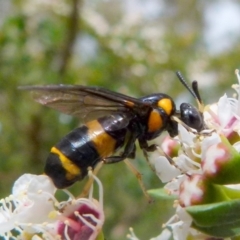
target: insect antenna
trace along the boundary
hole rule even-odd
[[[176,74],[178,78],[180,81],[191,94],[196,100],[198,105],[198,108],[200,112],[203,112],[203,103],[199,93],[198,84],[198,83],[195,79],[192,83],[192,88],[190,87],[182,75],[180,71],[176,71]]]

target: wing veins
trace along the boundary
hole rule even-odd
[[[115,113],[120,111],[127,112],[131,111],[138,113],[144,108],[146,110],[149,106],[149,105],[136,98],[130,97],[123,94],[114,92],[103,88],[97,87],[86,87],[79,85],[48,85],[44,86],[33,86],[21,87],[21,89],[30,91],[35,94],[34,99],[41,104],[55,109],[66,114],[72,115],[80,118],[84,118],[91,113],[96,112],[104,112],[107,114]]]

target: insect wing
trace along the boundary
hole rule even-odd
[[[103,88],[95,87],[88,87],[77,85],[48,85],[46,86],[32,86],[20,87],[20,89],[25,90],[31,91],[35,100],[43,105],[53,108],[61,112],[66,114],[75,116],[86,121],[96,118],[100,116],[111,114],[113,112],[118,112],[120,111],[125,112],[129,112],[130,109],[136,112],[139,112],[146,108],[147,105],[139,100],[119,93],[113,92]]]

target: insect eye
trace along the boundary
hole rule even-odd
[[[199,131],[203,130],[204,126],[204,123],[202,113],[196,108],[190,104],[186,103],[182,103],[180,106],[180,119],[186,124],[190,127],[195,129],[198,131]]]

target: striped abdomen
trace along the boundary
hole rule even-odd
[[[53,179],[54,183],[57,188],[64,188],[69,186],[78,180],[80,180],[86,176],[88,171],[88,167],[94,168],[99,161],[104,158],[112,155],[116,150],[124,144],[127,128],[128,121],[123,115],[116,114],[88,122],[87,124],[75,129],[63,138],[52,148],[47,160],[45,167],[45,173]]]

